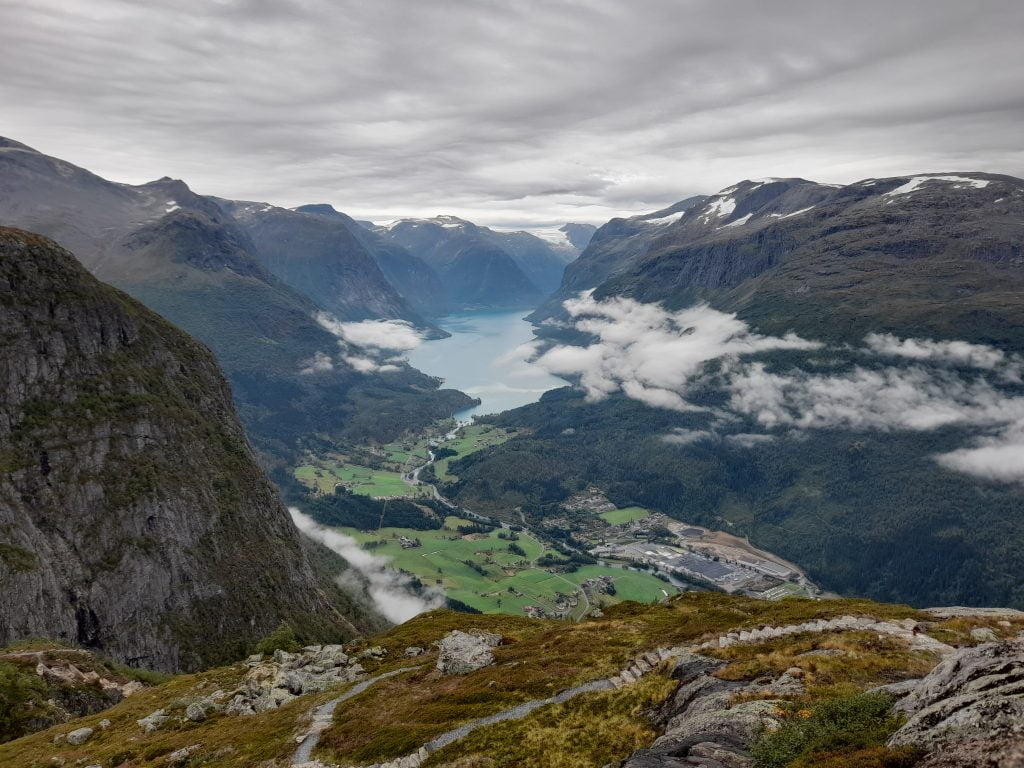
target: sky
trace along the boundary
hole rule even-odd
[[[286,205],[328,202],[356,217],[380,221],[447,213],[496,227],[548,226],[568,221],[602,223],[613,216],[654,210],[693,194],[714,192],[746,177],[797,176],[832,183],[919,172],[991,171],[1024,176],[1024,53],[1024,3],[1019,0],[615,0],[30,0],[0,0],[0,98],[0,133],[117,181],[142,183],[165,175],[184,179],[196,192]]]

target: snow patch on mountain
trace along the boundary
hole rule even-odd
[[[687,211],[685,209],[684,211],[676,212],[663,216],[655,218],[648,218],[641,220],[646,224],[652,224],[658,226],[663,226],[680,221],[685,215]]]
[[[724,225],[720,228],[736,227],[744,225],[748,221],[750,220],[753,214],[748,214]]]
[[[732,197],[728,196],[722,197],[716,196],[709,201],[704,218],[705,222],[711,218],[723,218],[732,214],[736,206],[736,200]]]
[[[883,197],[895,197],[913,192],[929,181],[943,182],[952,184],[956,188],[966,188],[983,189],[991,183],[987,180],[979,180],[961,176],[947,175],[945,176],[914,176],[906,183],[884,194]]]

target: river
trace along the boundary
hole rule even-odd
[[[480,405],[454,414],[457,419],[466,419],[474,415],[490,414],[536,402],[545,391],[565,386],[567,382],[526,361],[532,349],[527,346],[534,338],[531,325],[523,320],[528,311],[517,311],[457,313],[441,319],[437,324],[453,335],[445,339],[425,342],[409,355],[410,363],[423,372],[444,379],[445,386],[457,389],[482,400]]]

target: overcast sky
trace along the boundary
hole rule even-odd
[[[745,177],[796,176],[831,182],[924,171],[986,170],[1024,176],[1024,2],[1020,0],[479,0],[0,0],[0,133],[116,180],[137,183],[166,175],[183,178],[196,192],[289,205],[327,201],[357,217],[378,220],[449,213],[498,226],[604,221],[616,214],[653,210],[694,193],[711,193]]]

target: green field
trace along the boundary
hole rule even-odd
[[[552,574],[531,564],[547,550],[543,544],[522,531],[516,544],[526,552],[525,557],[508,552],[509,541],[498,538],[498,532],[465,538],[455,532],[453,528],[466,522],[449,516],[443,529],[434,531],[416,531],[398,528],[384,528],[378,533],[367,533],[348,528],[340,529],[363,543],[373,540],[385,542],[371,550],[376,554],[389,558],[392,566],[413,573],[426,583],[442,587],[448,596],[487,613],[499,612],[521,614],[524,606],[535,605],[549,609],[553,606],[557,593],[569,594],[586,579],[606,575],[614,579],[616,596],[599,595],[592,601],[581,601],[573,615],[578,617],[599,603],[608,604],[628,599],[643,602],[657,601],[665,596],[662,589],[673,595],[676,589],[648,574],[597,565],[582,567],[574,573]],[[403,550],[397,540],[401,535],[420,539],[422,547]],[[466,564],[467,559],[485,570],[482,575]]]
[[[486,424],[472,424],[461,429],[455,439],[443,442],[442,446],[456,451],[458,455],[440,459],[434,465],[436,475],[441,482],[455,482],[458,478],[448,472],[449,463],[476,451],[508,441],[515,433],[508,433],[505,429]]]
[[[342,483],[353,492],[377,498],[401,496],[426,496],[431,493],[427,487],[415,487],[402,480],[402,474],[428,462],[430,443],[441,433],[454,427],[454,422],[439,422],[431,430],[418,435],[406,437],[380,447],[356,448],[352,455],[330,454],[310,457],[294,470],[294,476],[308,487],[319,489],[323,493],[333,493],[337,483]],[[447,473],[449,462],[478,450],[505,442],[514,435],[488,424],[473,424],[461,429],[454,440],[440,442],[444,446],[456,451],[459,455],[438,460],[435,465],[438,477],[444,481],[455,481],[456,477]]]
[[[427,462],[429,457],[428,450],[430,439],[429,433],[421,436],[407,437],[388,444],[382,447],[385,459],[396,471],[407,471]]]
[[[630,522],[647,518],[650,514],[648,510],[644,508],[635,506],[631,506],[602,513],[599,516],[611,525],[621,525]]]
[[[322,493],[333,493],[337,483],[342,483],[354,493],[376,497],[413,496],[422,496],[430,493],[427,489],[413,487],[402,480],[400,472],[381,470],[375,470],[337,460],[323,459],[314,464],[302,464],[294,470],[295,477],[310,487],[317,487]]]

